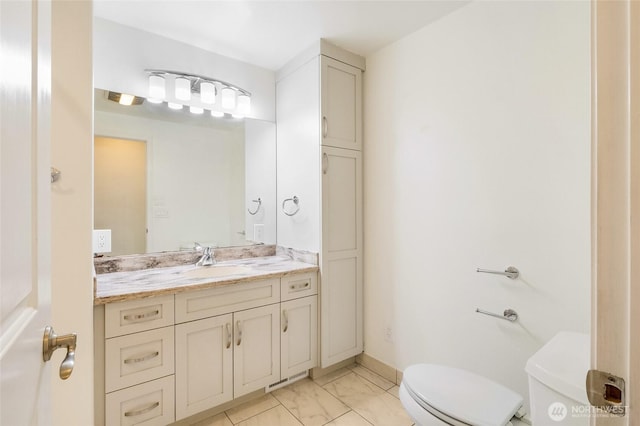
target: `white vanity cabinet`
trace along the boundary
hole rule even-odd
[[[362,71],[355,67],[326,56],[320,56],[321,95],[322,145],[355,150],[362,150]]]
[[[364,59],[322,41],[318,45],[295,59],[278,72],[276,89],[277,139],[277,184],[280,204],[285,204],[279,213],[277,227],[279,245],[320,253],[319,313],[320,321],[320,365],[327,367],[363,352],[362,179],[362,73],[364,69]],[[297,195],[299,210],[295,212],[293,204],[284,200]]]
[[[177,294],[175,298],[176,336],[176,420],[182,419],[266,386],[280,380],[279,313],[281,279],[269,279],[255,282]]]
[[[176,339],[176,418],[181,419],[226,402],[233,399],[233,339],[232,334],[233,314],[227,314],[176,325],[175,329]]]
[[[281,335],[280,340],[281,362],[281,379],[287,379],[318,365],[318,314],[317,291],[317,273],[312,273],[281,277],[281,296],[282,302],[280,306],[280,318]]]
[[[172,295],[132,301],[108,304],[104,309],[104,334],[106,338],[101,346],[104,352],[104,377],[97,383],[104,383],[105,397],[104,401],[105,413],[104,420],[107,425],[128,425],[141,424],[157,426],[165,425],[175,420],[174,408],[174,299]]]
[[[96,348],[97,353],[105,354],[102,361],[97,357],[96,365],[104,364],[104,375],[95,382],[102,387],[97,396],[103,395],[105,416],[96,416],[96,424],[119,425],[141,424],[165,425],[215,407],[249,393],[273,385],[316,366],[318,361],[317,272],[287,274],[280,278],[272,278],[139,300],[111,303],[105,305],[103,326],[98,313],[96,330],[104,329],[104,337]],[[96,402],[97,412],[103,404]],[[103,333],[96,332],[96,340]]]

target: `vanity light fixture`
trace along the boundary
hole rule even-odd
[[[140,105],[145,102],[145,98],[140,97],[128,94],[118,92],[108,91],[107,94],[107,99],[125,106]]]
[[[182,109],[183,105],[189,106],[192,113],[202,114],[204,109],[210,110],[213,117],[224,117],[226,113],[238,118],[244,117],[250,114],[251,93],[239,87],[217,79],[199,75],[156,69],[148,69],[144,71],[149,75],[149,101],[154,103],[167,102],[169,107],[175,109]],[[166,90],[167,84],[170,90]]]

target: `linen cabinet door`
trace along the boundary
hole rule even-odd
[[[326,367],[361,353],[363,349],[363,291],[362,268],[362,182],[361,153],[357,151],[327,147],[323,147],[322,204],[322,244],[320,290],[321,322],[321,366]]]
[[[233,399],[233,354],[233,345],[232,314],[228,314],[176,325],[175,330],[176,358],[176,420],[182,419],[202,411],[219,405]]]
[[[322,145],[355,150],[362,150],[362,109],[361,105],[362,93],[362,70],[325,56],[321,56],[321,91],[322,129]]]
[[[280,373],[280,303],[233,313],[234,315],[234,397],[238,397],[279,381]]]
[[[288,301],[281,304],[281,377],[285,379],[299,373],[317,366],[318,339],[317,334],[317,295]]]

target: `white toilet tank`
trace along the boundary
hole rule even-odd
[[[532,423],[537,426],[553,425],[574,426],[589,425],[590,409],[588,402],[586,388],[586,377],[590,362],[590,339],[588,334],[572,332],[560,332],[531,357],[526,364],[526,371],[528,375]]]

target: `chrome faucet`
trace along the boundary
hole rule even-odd
[[[201,258],[197,261],[195,265],[198,266],[210,266],[215,264],[216,262],[214,256],[213,250],[208,246],[203,248],[198,245],[196,249],[197,251],[202,250],[203,252]]]

